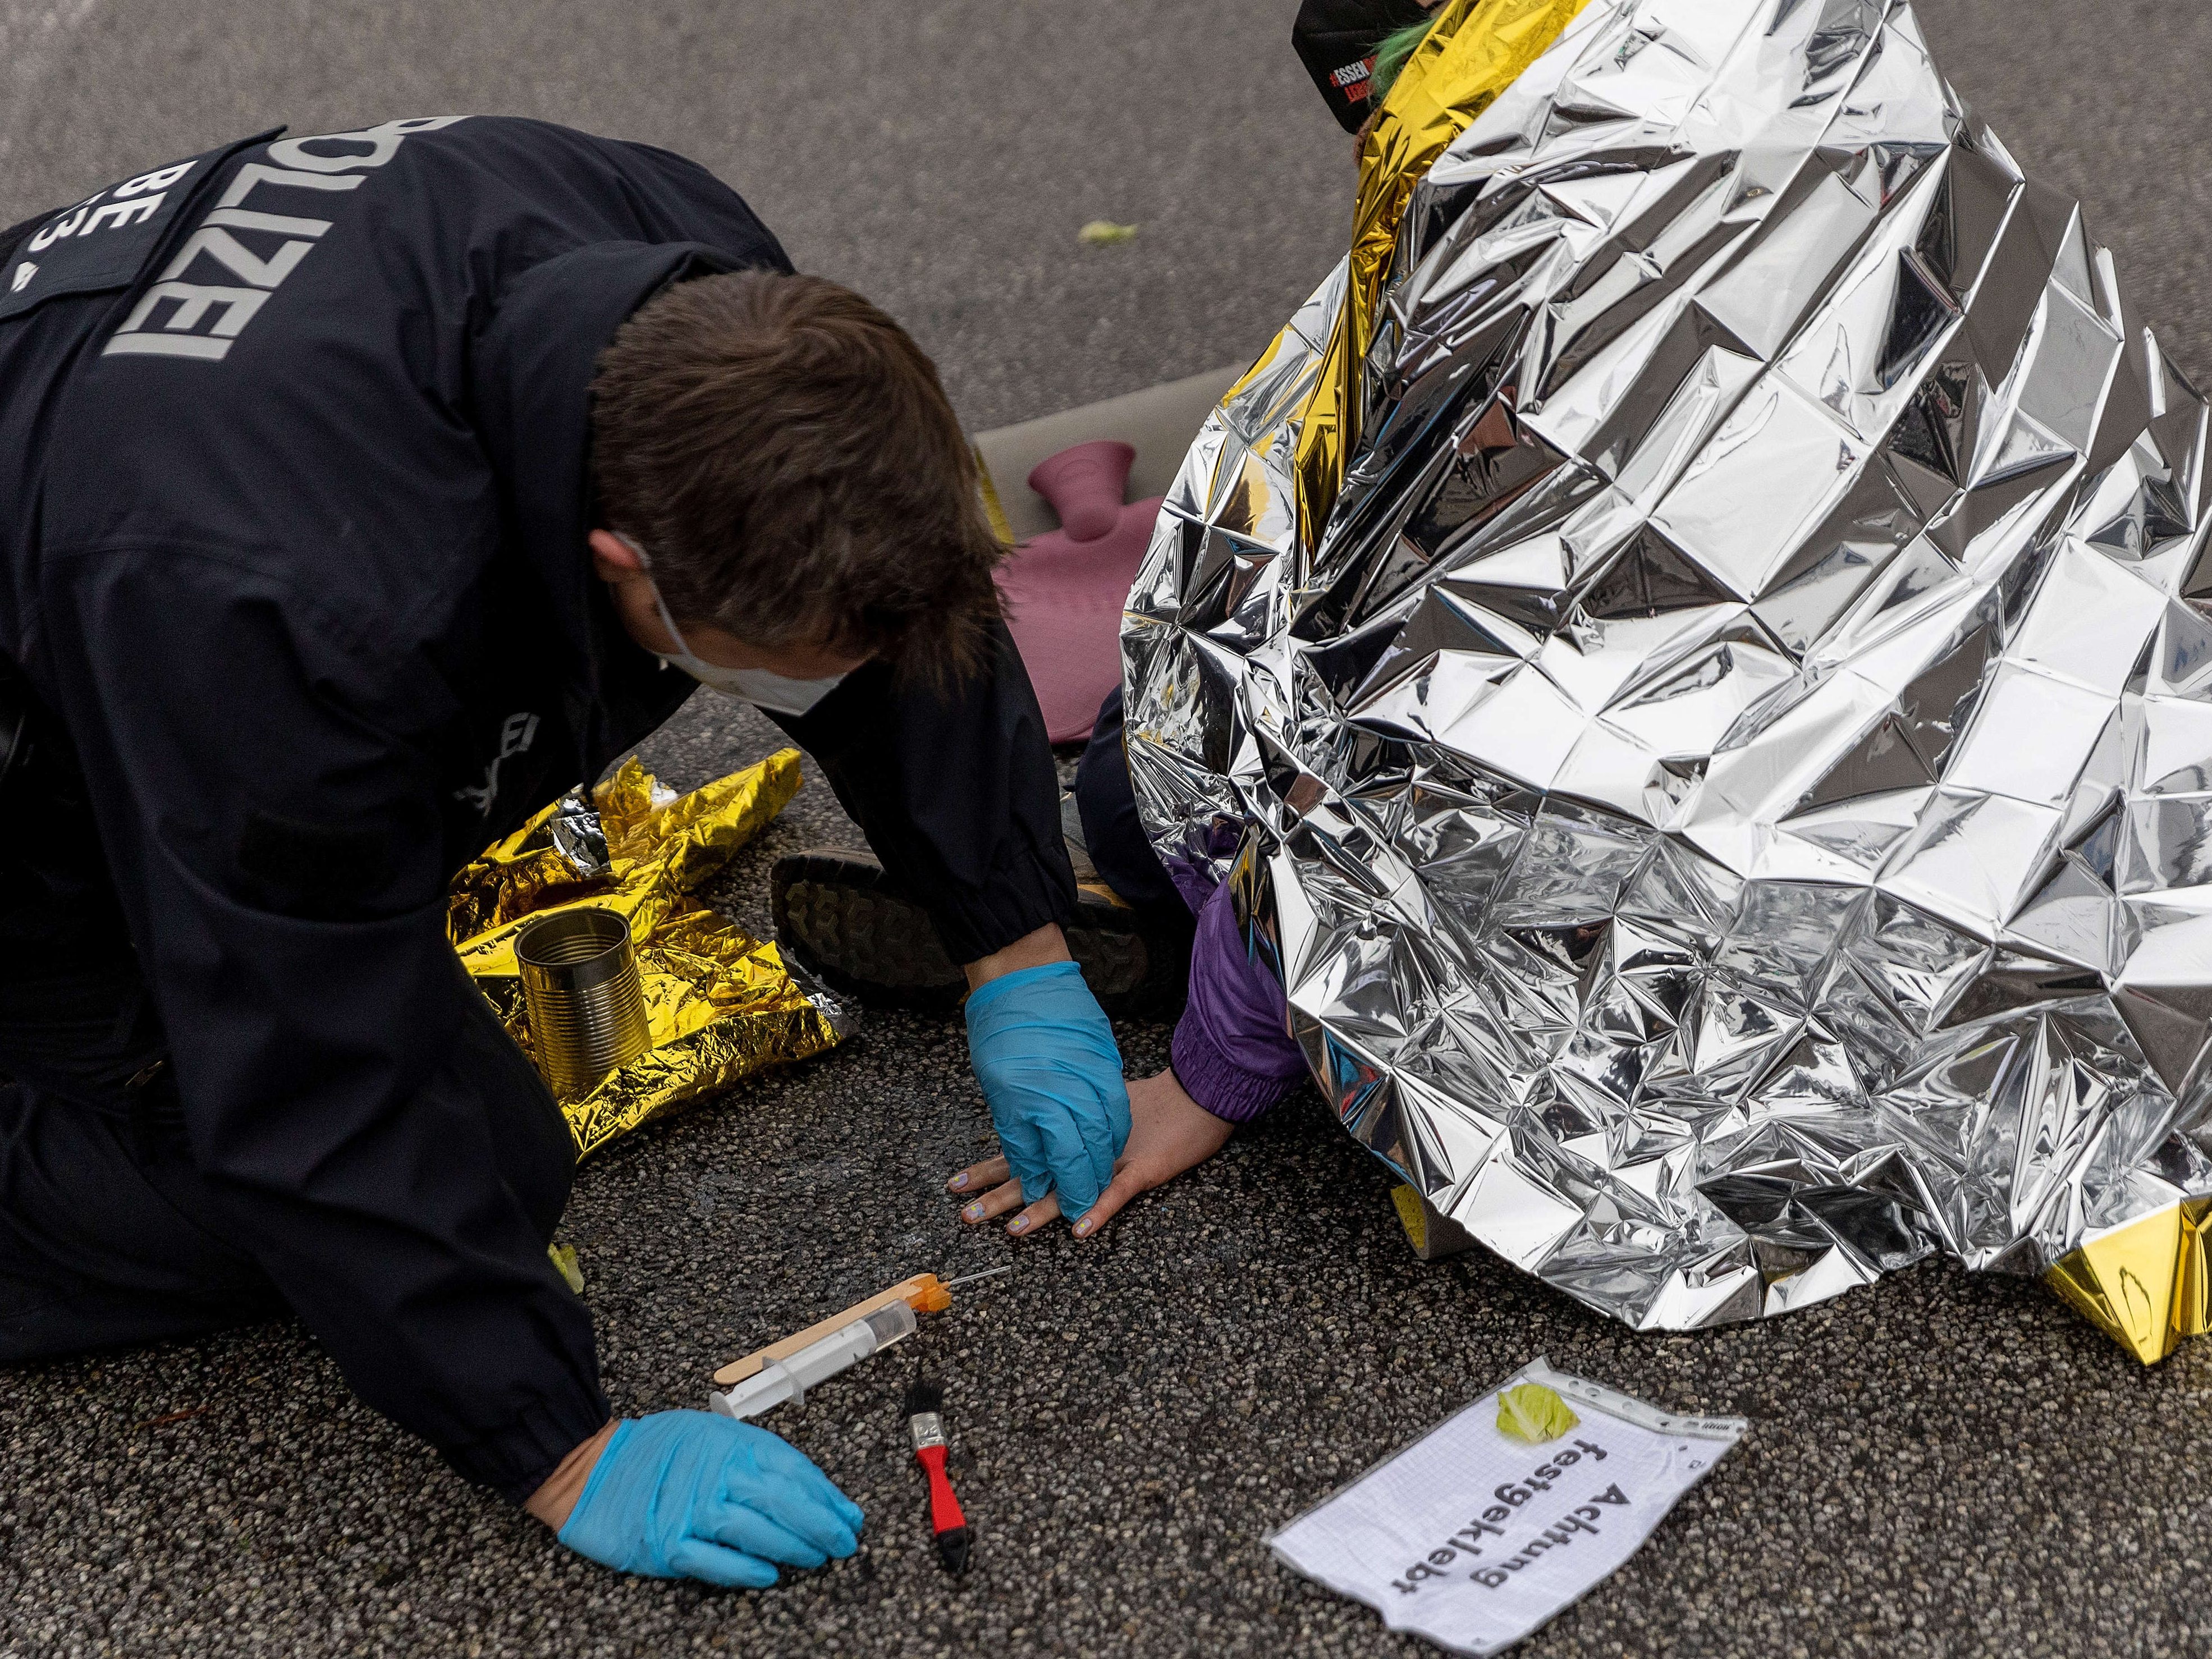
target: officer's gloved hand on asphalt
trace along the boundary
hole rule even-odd
[[[1057,1215],[1078,1218],[1095,1204],[1109,1182],[1131,1129],[1129,1097],[1111,1026],[1073,961],[1062,961],[1021,969],[987,981],[968,996],[966,1012],[971,1061],[988,1102],[1005,1158],[1028,1206],[1008,1228],[1018,1235]],[[962,1212],[971,1222],[1013,1206],[1010,1188],[976,1200]]]
[[[775,1434],[750,1425],[699,1411],[672,1410],[618,1423],[557,1536],[563,1545],[604,1565],[646,1577],[694,1578],[724,1587],[766,1588],[776,1583],[778,1565],[813,1569],[855,1553],[863,1514],[807,1457]]]

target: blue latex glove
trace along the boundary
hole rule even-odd
[[[573,1551],[619,1571],[654,1577],[691,1577],[724,1587],[767,1588],[777,1581],[777,1563],[811,1569],[854,1553],[863,1515],[808,1458],[776,1435],[751,1425],[699,1411],[673,1410],[621,1422],[609,1440],[558,1539]]]
[[[987,1098],[1005,1157],[1030,1203],[1057,1189],[1062,1214],[1073,1221],[1092,1206],[1112,1179],[1113,1166],[1130,1136],[1131,1117],[1121,1060],[1109,1021],[1073,961],[1019,970],[989,981],[971,994],[965,1003],[971,1062]]]

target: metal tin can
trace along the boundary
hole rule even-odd
[[[524,990],[528,1026],[538,1066],[557,1097],[574,1098],[586,1093],[606,1074],[644,1053],[651,1044],[641,978],[628,922],[612,910],[586,907],[551,913],[523,930],[516,939],[515,952]]]

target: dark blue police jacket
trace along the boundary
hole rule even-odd
[[[222,1194],[236,1233],[370,1403],[434,1442],[462,1473],[521,1498],[605,1419],[587,1313],[549,1268],[543,1235],[493,1170],[485,1101],[541,1085],[500,1042],[443,936],[444,884],[462,862],[662,722],[692,688],[624,635],[587,564],[589,388],[595,357],[628,314],[669,282],[743,265],[790,269],[780,245],[732,190],[677,155],[522,119],[474,117],[391,121],[356,133],[245,142],[136,175],[0,238],[0,647],[73,752],[96,818],[106,879],[166,1027],[192,1160]],[[955,959],[973,959],[1071,911],[1049,754],[1032,694],[1003,632],[993,674],[936,696],[863,669],[805,718],[788,721],[898,880],[927,904]]]

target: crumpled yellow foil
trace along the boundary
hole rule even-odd
[[[1297,513],[1303,545],[1317,550],[1358,434],[1357,369],[1372,343],[1376,310],[1397,242],[1401,219],[1413,191],[1448,146],[1565,30],[1589,0],[1449,0],[1425,38],[1407,61],[1362,144],[1346,291],[1317,376],[1297,421]],[[1232,400],[1273,362],[1285,343],[1279,336],[1224,401]]]
[[[2185,1340],[2212,1332],[2212,1198],[2189,1198],[2168,1204],[2144,1216],[2092,1235],[2045,1272],[2045,1279],[2057,1293],[2146,1365],[2166,1358]]]
[[[586,801],[577,793],[553,805],[463,869],[449,885],[448,936],[462,962],[514,1040],[530,1053],[526,1014],[512,945],[522,927],[541,915],[584,903],[614,910],[628,919],[638,957],[653,1047],[580,1097],[558,1098],[581,1158],[654,1117],[769,1066],[802,1059],[836,1045],[850,1028],[847,1014],[827,994],[802,988],[787,971],[774,945],[757,940],[691,895],[789,801],[800,784],[798,751],[786,749],[757,765],[679,797],[659,785],[633,757]]]

